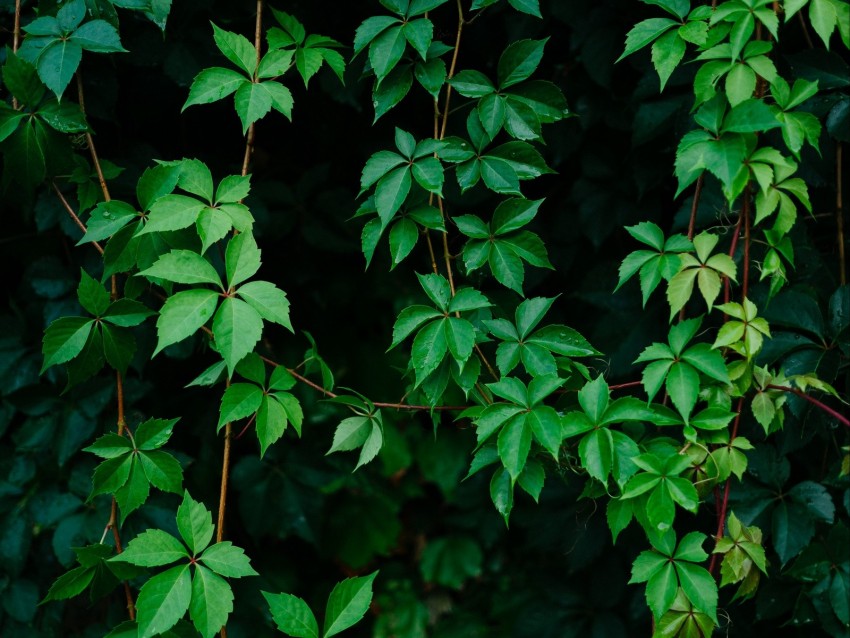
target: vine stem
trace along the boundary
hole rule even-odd
[[[52,186],[66,211],[77,226],[81,229],[84,234],[87,232],[87,226],[82,222],[58,187],[55,182],[52,182]],[[102,255],[104,254],[104,248],[96,241],[92,243],[98,252]]]
[[[15,0],[14,18],[13,37],[13,45],[12,50],[16,54],[20,44],[20,36],[21,30],[20,26],[21,18],[21,0]],[[13,109],[17,110],[19,106],[18,100],[13,95],[12,104]]]
[[[836,148],[836,209],[837,237],[839,260],[839,279],[842,286],[846,284],[846,265],[845,250],[842,185],[843,173],[842,160],[843,150],[842,143],[838,142]]]
[[[701,173],[696,183],[690,215],[688,227],[688,232],[687,236],[689,241],[693,241],[695,233],[696,219],[698,209],[704,181],[704,173]],[[683,321],[685,318],[685,308],[681,307],[679,314],[679,322]]]
[[[435,406],[417,405],[398,402],[373,402],[374,407],[411,411],[462,411],[467,409],[472,406]],[[295,369],[286,367],[285,369],[296,379],[301,382],[316,390],[328,398],[335,398],[339,396],[335,393],[325,388],[302,375]],[[261,360],[275,367],[283,367],[281,364],[268,357],[260,355]]]
[[[719,540],[723,535],[725,527],[731,481],[731,477],[726,479],[722,500],[720,506],[717,531],[714,539]],[[740,397],[735,411],[737,412],[730,437],[730,446],[737,436],[738,429],[743,409],[743,403],[744,397]],[[712,553],[711,560],[709,566],[709,572],[714,575],[718,554]]]
[[[98,178],[103,195],[106,202],[112,201],[102,169],[91,132],[87,131],[85,133],[87,144]],[[86,114],[82,77],[79,68],[76,73],[76,78],[79,106],[82,113]]]
[[[815,398],[799,389],[788,386],[769,384],[767,388],[791,393],[802,398],[839,421],[845,426],[850,427],[850,420],[832,408]]]

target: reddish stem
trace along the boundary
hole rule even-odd
[[[731,481],[731,477],[726,481],[720,506],[717,531],[715,535],[716,540],[722,538],[725,527]],[[738,429],[743,409],[743,396],[738,401],[736,412],[737,412],[730,437],[730,444],[734,441],[737,436]],[[709,572],[714,574],[717,561],[718,554],[712,554],[709,566]]]
[[[791,393],[804,399],[836,419],[844,425],[850,428],[850,420],[849,420],[838,412],[825,404],[806,393],[796,388],[785,386],[770,384],[766,387],[768,388]]]

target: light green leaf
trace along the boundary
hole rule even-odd
[[[218,426],[219,430],[225,423],[249,417],[257,411],[263,398],[263,390],[256,385],[248,383],[234,383],[227,388],[222,396]]]
[[[686,48],[685,42],[675,30],[666,33],[656,40],[652,46],[652,61],[660,79],[661,92],[662,91],[673,72],[683,58]]]
[[[139,275],[185,284],[208,283],[222,288],[221,280],[215,269],[208,261],[198,254],[189,250],[174,250],[162,256],[150,267],[140,272]]]
[[[273,103],[272,95],[267,89],[266,84],[277,84],[272,82],[262,84],[247,82],[237,88],[234,98],[235,108],[243,126],[243,135],[247,132],[249,126],[266,115],[272,109]]]
[[[93,320],[80,317],[61,317],[51,323],[45,332],[43,340],[42,350],[44,357],[44,362],[41,369],[41,373],[51,366],[67,362],[78,356],[85,346],[94,324]]]
[[[500,57],[497,69],[499,88],[504,89],[527,79],[536,69],[542,59],[544,47],[548,39],[534,40],[529,39],[517,41],[508,46]]]
[[[193,80],[187,99],[182,108],[181,112],[193,105],[211,103],[225,98],[234,93],[241,85],[249,83],[245,76],[230,69],[218,67],[201,70]]]
[[[160,311],[160,315],[157,321],[158,344],[153,354],[155,355],[165,347],[183,340],[193,334],[204,325],[212,317],[218,303],[218,293],[208,290],[195,289],[180,292],[168,298]]]
[[[225,255],[226,273],[229,287],[232,288],[253,276],[258,271],[261,264],[261,252],[257,246],[256,241],[251,233],[241,233],[229,241]]]
[[[219,575],[231,578],[236,578],[259,575],[251,566],[249,559],[241,548],[234,546],[230,541],[222,541],[207,548],[200,557],[201,562]]]
[[[226,362],[231,376],[236,365],[242,358],[253,350],[262,335],[263,322],[259,313],[252,307],[245,302],[234,298],[228,297],[223,300],[213,319],[212,330],[219,351]]]
[[[377,571],[367,576],[350,578],[338,583],[330,594],[327,604],[324,627],[323,638],[329,638],[356,624],[365,614],[368,609],[372,599],[372,584],[378,572]]]
[[[178,531],[194,556],[204,550],[210,544],[214,531],[211,514],[201,503],[192,499],[186,490],[182,503],[178,508],[176,517]]]
[[[257,67],[257,54],[253,45],[244,36],[221,29],[212,23],[214,34],[214,38],[216,45],[219,49],[229,60],[248,74],[252,77]]]
[[[170,454],[156,450],[138,453],[138,459],[146,477],[151,485],[163,491],[180,494],[183,478],[182,468],[177,460]]]
[[[308,606],[302,599],[290,594],[283,593],[277,594],[271,594],[267,592],[261,592],[268,603],[272,616],[279,630],[284,633],[295,638],[319,638],[318,624],[313,613]]]
[[[166,631],[175,625],[183,616],[189,608],[192,595],[192,589],[189,564],[184,564],[172,568],[154,576],[145,583],[140,590],[136,606],[138,615],[138,638],[150,638]]]
[[[139,235],[153,232],[170,231],[177,230],[188,227],[195,223],[200,213],[205,207],[204,203],[194,198],[183,195],[165,195],[159,198],[151,204],[150,211],[145,225],[138,233]]]
[[[230,586],[226,581],[209,570],[202,566],[196,566],[192,582],[191,602],[189,608],[190,617],[195,627],[204,638],[211,638],[222,629],[233,609],[233,594]]]
[[[189,554],[183,544],[171,535],[163,531],[155,529],[148,529],[140,534],[130,542],[121,554],[117,554],[109,560],[116,562],[126,562],[137,566],[150,567],[162,566],[188,558]]]

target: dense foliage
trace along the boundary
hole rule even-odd
[[[845,0],[643,0],[381,0],[377,2],[176,2],[168,0],[2,0],[0,17],[9,40],[1,55],[0,148],[3,158],[0,251],[7,292],[0,338],[0,632],[4,636],[245,636],[278,632],[297,637],[605,636],[849,636],[850,627],[850,426],[844,401],[850,388],[850,291],[846,280],[842,146],[850,140],[850,4]]]

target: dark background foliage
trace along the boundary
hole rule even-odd
[[[302,439],[289,435],[260,461],[252,435],[235,441],[228,535],[250,555],[263,576],[235,583],[236,607],[227,629],[234,638],[272,631],[259,590],[292,591],[318,606],[336,579],[380,568],[373,614],[351,635],[536,637],[649,635],[650,620],[640,587],[626,585],[630,563],[646,542],[633,526],[612,549],[601,500],[581,496],[583,481],[569,465],[547,467],[548,480],[539,504],[521,495],[508,530],[490,502],[484,473],[463,481],[475,439],[467,424],[443,416],[435,439],[430,417],[384,412],[388,441],[378,460],[352,474],[353,457],[324,456],[341,413],[307,387],[297,388],[307,416]],[[492,70],[505,43],[520,38],[550,36],[540,74],[563,88],[575,117],[550,126],[543,153],[557,174],[537,179],[526,196],[547,198],[535,228],[545,238],[555,270],[529,273],[528,295],[560,295],[551,318],[573,326],[605,354],[591,363],[614,384],[638,378],[630,363],[648,342],[664,338],[668,312],[659,297],[643,311],[635,282],[613,295],[619,261],[635,246],[622,227],[649,218],[669,232],[686,229],[691,196],[674,199],[673,158],[678,137],[691,127],[692,66],[678,68],[662,96],[646,52],[615,65],[626,32],[638,20],[655,15],[648,6],[620,0],[554,0],[543,3],[543,21],[494,6],[467,28],[458,67]],[[79,235],[50,188],[28,188],[3,179],[0,266],[4,282],[0,326],[0,631],[3,636],[100,636],[124,617],[117,592],[91,604],[86,598],[36,607],[52,581],[74,562],[69,547],[99,541],[109,510],[106,496],[86,504],[94,459],[79,450],[114,423],[113,381],[107,374],[64,393],[60,370],[39,377],[41,332],[53,318],[74,309],[79,267],[95,272],[102,266],[91,247],[74,248]],[[290,297],[295,337],[278,328],[268,331],[263,349],[277,360],[295,366],[310,345],[299,330],[309,330],[339,383],[386,402],[402,398],[404,353],[385,353],[396,314],[420,295],[414,273],[429,270],[428,255],[421,240],[410,259],[391,272],[385,244],[365,271],[355,210],[360,168],[371,153],[386,147],[396,124],[420,138],[431,134],[432,101],[417,85],[401,106],[373,125],[369,82],[360,80],[363,56],[351,63],[343,88],[327,69],[314,79],[308,93],[293,75],[294,123],[271,117],[258,124],[251,206],[263,255],[262,277],[278,283]],[[155,159],[201,158],[217,176],[238,172],[245,142],[229,101],[179,112],[196,72],[220,63],[208,22],[248,35],[253,31],[253,2],[175,2],[164,37],[150,22],[121,12],[121,38],[129,54],[85,57],[82,71],[88,112],[100,155],[125,170],[110,185],[115,198],[130,200],[139,174]],[[806,149],[803,166],[816,211],[794,230],[798,266],[790,292],[773,300],[766,313],[788,337],[812,336],[810,349],[775,348],[770,356],[800,371],[814,370],[845,392],[847,344],[823,341],[829,299],[838,287],[835,224],[835,145],[850,129],[845,111],[821,138],[821,156]],[[183,388],[212,357],[199,338],[170,348],[141,369],[156,340],[148,323],[126,385],[131,426],[150,416],[182,416],[170,446],[180,454],[190,492],[212,508],[217,501],[221,440],[213,436],[218,400],[209,389]],[[770,445],[775,456],[759,460],[767,473],[790,462],[790,485],[807,479],[825,483],[835,499],[837,526],[847,525],[847,478],[836,480],[847,433],[792,398],[792,414]],[[771,577],[755,602],[728,605],[728,635],[819,636],[844,635],[805,584],[779,572],[779,561],[770,553]],[[292,2],[281,4],[311,30],[350,44],[356,26],[376,10],[372,2]],[[846,92],[848,67],[835,53],[816,61],[806,57],[803,35],[790,26],[776,56],[778,67],[828,77]],[[157,494],[121,531],[127,538],[148,525],[171,529],[177,496]],[[733,224],[716,183],[709,179],[699,209],[700,225],[729,230]],[[435,12],[436,37],[451,43],[457,18],[448,10]],[[717,525],[711,511],[683,523],[707,532]],[[11,37],[12,1],[0,3],[3,37]],[[467,112],[459,99],[448,128],[462,130]],[[472,200],[470,212],[494,205],[483,188]],[[848,97],[837,92],[820,99],[824,114]],[[760,427],[748,417],[742,427],[752,440],[763,440]],[[756,488],[734,486],[733,496],[746,505]],[[819,523],[813,541],[838,550]],[[71,139],[78,156],[86,158],[84,141]],[[767,289],[756,285],[753,295],[765,299]]]

